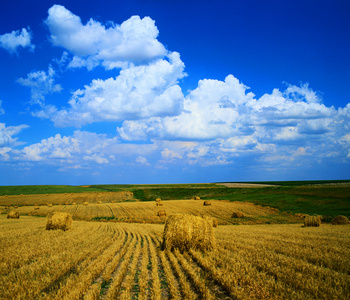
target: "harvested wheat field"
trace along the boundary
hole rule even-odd
[[[216,250],[203,252],[192,250],[181,253],[176,249],[172,252],[168,250],[161,251],[164,224],[131,224],[127,223],[74,221],[71,229],[65,232],[60,230],[45,230],[45,218],[23,216],[15,222],[0,214],[0,291],[1,299],[252,299],[350,299],[350,232],[348,226],[334,226],[326,224],[319,227],[301,227],[301,224],[279,225],[220,226],[213,229],[217,245]]]
[[[263,207],[246,202],[217,200],[210,200],[212,205],[208,206],[204,206],[202,201],[190,200],[169,200],[163,201],[164,205],[161,210],[165,210],[167,215],[179,213],[187,213],[198,216],[205,215],[217,219],[219,225],[240,224],[290,223],[297,222],[302,222],[302,218],[291,215],[287,215],[268,207]],[[32,215],[44,217],[53,212],[63,212],[71,214],[74,220],[102,220],[107,219],[119,222],[148,223],[164,223],[166,219],[157,217],[157,212],[161,209],[152,201],[147,202],[133,202],[105,203],[99,204],[95,203],[71,205],[54,205],[51,207],[41,205],[39,210],[34,210],[32,206],[22,206],[17,209],[21,215]],[[241,212],[245,216],[242,218],[232,218],[232,214],[237,211]]]
[[[65,204],[71,205],[74,203],[82,204],[84,202],[96,203],[99,201],[104,202],[119,201],[123,201],[133,199],[133,193],[126,191],[122,191],[120,192],[103,192],[95,193],[97,192],[74,193],[64,193],[42,194],[16,195],[0,196],[0,205],[7,205],[9,204],[21,206],[28,206],[36,204],[41,205],[46,205],[49,203],[54,204],[52,205]]]

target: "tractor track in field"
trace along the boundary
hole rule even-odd
[[[106,205],[109,209],[113,217],[115,218],[114,212],[113,211],[110,206],[106,204]]]

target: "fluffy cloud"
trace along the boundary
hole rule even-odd
[[[178,80],[185,76],[184,69],[184,65],[178,53],[174,52],[169,54],[168,59],[159,59],[147,65],[135,66],[122,70],[117,78],[110,78],[106,80],[93,80],[92,83],[81,90],[77,90],[69,102],[70,108],[58,110],[52,106],[46,107],[39,115],[52,118],[56,126],[74,126],[79,127],[86,124],[103,121],[118,121],[148,118],[156,116],[171,116],[180,114],[183,107],[183,95],[180,86],[177,84]]]
[[[125,121],[122,127],[118,129],[120,136],[126,140],[154,138],[172,140],[210,140],[222,137],[228,137],[239,134],[242,129],[241,127],[239,107],[254,97],[253,93],[246,93],[247,88],[234,77],[229,74],[224,82],[216,80],[203,80],[199,81],[198,88],[189,93],[184,102],[184,109],[180,115],[174,117],[170,116],[154,118],[138,121]]]
[[[197,88],[189,93],[184,101],[184,108],[181,114],[177,116],[156,117],[140,120],[127,120],[117,129],[121,138],[128,141],[147,140],[151,139],[155,141],[192,141],[198,144],[180,150],[172,145],[163,145],[161,152],[162,159],[169,162],[179,159],[187,160],[190,164],[197,163],[204,165],[219,164],[225,164],[235,161],[237,157],[241,158],[251,156],[255,161],[266,162],[288,161],[290,162],[311,157],[315,158],[326,157],[338,157],[344,159],[349,157],[349,145],[347,137],[350,121],[350,104],[337,110],[333,107],[328,107],[323,104],[317,94],[305,84],[300,87],[289,85],[283,93],[276,89],[270,94],[265,94],[257,100],[253,93],[249,92],[247,87],[230,74],[224,81],[212,80],[201,80]]]
[[[34,50],[35,46],[31,44],[31,39],[32,37],[29,29],[23,28],[22,30],[12,31],[11,33],[7,33],[2,35],[0,35],[0,48],[6,49],[9,53],[13,54],[17,54],[18,52],[18,48],[20,47],[24,48],[28,47],[30,50]]]
[[[27,78],[20,78],[16,81],[22,85],[30,88],[31,92],[31,104],[39,104],[42,108],[45,104],[45,98],[46,96],[55,92],[59,92],[63,89],[59,84],[55,84],[54,76],[55,78],[55,71],[50,65],[47,72],[43,71],[34,71],[27,74]]]
[[[112,145],[117,143],[117,138],[107,138],[106,135],[82,131],[75,131],[72,136],[62,136],[58,134],[47,139],[44,139],[40,142],[23,148],[20,156],[16,159],[31,161],[54,161],[63,163],[76,164],[80,161],[92,161],[101,164],[108,163],[108,152],[106,149]]]
[[[229,139],[234,138],[249,137],[248,139],[266,143],[273,141],[292,141],[303,139],[308,135],[319,135],[337,131],[341,125],[336,125],[336,119],[344,118],[347,114],[345,109],[337,112],[334,107],[327,107],[320,103],[320,99],[316,95],[306,84],[301,87],[291,86],[283,93],[276,89],[270,94],[266,94],[256,100],[254,94],[248,91],[247,87],[230,74],[224,81],[212,80],[201,80],[197,88],[188,94],[184,101],[184,109],[179,116],[168,116],[135,121],[129,120],[125,121],[118,131],[121,137],[126,140],[145,140],[149,138],[173,140],[215,140],[219,138]]]
[[[108,69],[124,66],[130,62],[135,64],[146,63],[167,54],[166,48],[156,39],[159,33],[154,21],[149,16],[142,19],[138,16],[134,16],[121,24],[122,25],[111,24],[107,27],[99,22],[91,19],[83,26],[80,17],[75,15],[63,6],[59,5],[53,5],[48,12],[48,17],[45,22],[49,29],[51,41],[53,45],[62,47],[74,54],[70,67],[80,67],[84,66],[90,69],[101,63]]]
[[[15,147],[21,145],[22,143],[17,141],[18,137],[14,137],[24,129],[29,127],[27,125],[11,126],[6,127],[5,123],[0,123],[0,160],[3,161],[10,161],[13,156],[13,152],[16,152]]]
[[[77,139],[73,137],[62,137],[59,133],[53,137],[48,138],[43,140],[39,143],[28,146],[23,149],[23,156],[26,160],[33,161],[41,161],[47,159],[67,159],[72,158],[74,154],[79,152],[80,148],[79,143]]]
[[[147,160],[148,159],[142,156],[140,156],[136,158],[136,162],[139,164],[146,166],[150,166],[150,165]]]

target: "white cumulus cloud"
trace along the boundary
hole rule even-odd
[[[247,91],[247,87],[241,83],[233,76],[229,74],[224,81],[214,80],[200,80],[197,89],[191,91],[184,101],[184,107],[182,113],[178,116],[167,116],[163,118],[154,118],[138,121],[125,121],[122,127],[118,129],[119,134],[126,140],[139,139],[146,139],[149,137],[174,140],[210,140],[222,137],[228,137],[238,134],[242,129],[242,125],[240,111],[240,107],[254,97],[253,93]]]
[[[34,50],[35,46],[31,43],[32,36],[30,30],[25,28],[21,29],[23,30],[12,31],[11,33],[6,33],[2,35],[0,35],[0,48],[6,49],[9,53],[13,54],[17,54],[18,52],[18,48],[20,47],[24,48],[28,47],[30,50]]]
[[[134,16],[119,25],[111,23],[106,26],[97,21],[91,19],[84,25],[79,17],[60,5],[54,5],[48,11],[48,17],[45,22],[49,29],[51,41],[53,45],[62,47],[71,52],[74,56],[70,66],[73,67],[80,67],[84,66],[90,69],[101,63],[105,67],[109,69],[122,66],[126,63],[131,63],[138,64],[148,62],[168,54],[165,48],[157,39],[159,32],[153,20],[149,17],[145,17],[142,19],[138,16]]]
[[[183,92],[178,84],[178,80],[185,76],[184,69],[184,65],[178,53],[174,52],[169,54],[168,59],[159,59],[147,65],[135,66],[122,70],[117,77],[104,80],[97,79],[92,81],[91,85],[86,85],[84,89],[77,90],[69,102],[70,107],[65,109],[58,110],[51,106],[47,107],[40,113],[43,117],[47,116],[52,118],[56,126],[74,126],[79,127],[86,124],[103,121],[122,121],[126,119],[139,119],[160,116],[177,115],[181,113],[183,106]]]
[[[26,125],[12,126],[6,126],[6,124],[4,123],[0,123],[0,148],[8,146],[14,146],[18,144],[16,136],[15,138],[14,136],[20,133],[23,129],[28,128],[28,126]]]
[[[33,71],[28,74],[26,78],[20,78],[16,81],[22,85],[30,88],[31,92],[31,104],[39,104],[42,108],[45,104],[45,97],[50,94],[61,91],[62,89],[61,85],[55,83],[55,72],[53,68],[49,65],[48,71]]]

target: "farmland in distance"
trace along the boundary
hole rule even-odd
[[[25,187],[27,194],[20,189],[16,192],[14,188],[0,191],[0,299],[326,299],[350,299],[350,225],[335,226],[325,222],[319,227],[302,227],[304,213],[327,212],[329,217],[341,211],[348,216],[349,198],[349,185],[343,184],[332,186],[280,186],[270,185],[255,187],[250,186],[230,187],[213,184],[187,186],[103,186],[71,188],[69,192],[61,187],[55,187],[55,193],[38,193],[39,187]],[[213,229],[217,244],[217,250],[207,252],[191,251],[185,252],[161,250],[160,246],[166,217],[157,217],[158,210],[165,210],[167,215],[175,213],[187,213],[200,216],[209,216],[218,220],[220,226]],[[73,228],[65,232],[59,230],[45,231],[46,216],[53,211],[67,212],[73,215]],[[20,212],[20,219],[6,219],[9,210]],[[244,218],[232,218],[232,212],[243,212]],[[156,206],[156,197],[162,198],[162,206]],[[202,205],[205,198],[211,202],[210,206]],[[194,195],[201,195],[200,201],[192,199]]]

